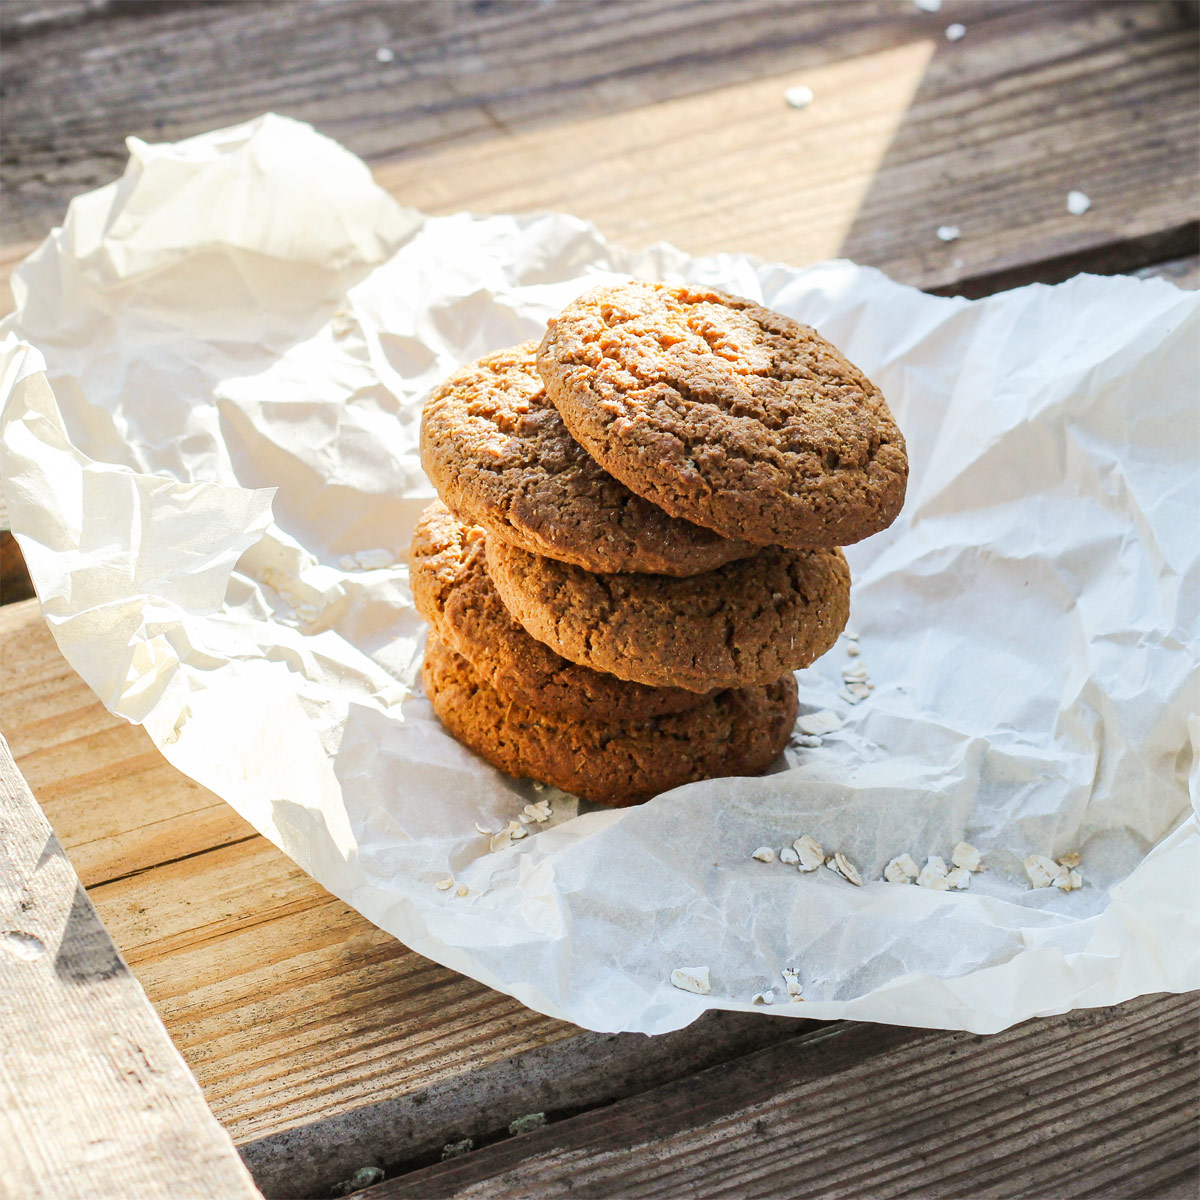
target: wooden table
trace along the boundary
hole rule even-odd
[[[10,268],[62,216],[67,198],[120,172],[125,134],[166,141],[275,109],[310,121],[371,160],[379,179],[405,202],[432,212],[560,208],[593,219],[613,238],[638,245],[665,237],[691,251],[740,250],[797,263],[842,253],[927,289],[973,295],[1086,270],[1159,274],[1197,287],[1197,5],[1186,3],[945,3],[936,15],[906,3],[637,2],[473,3],[3,0],[3,263]],[[1197,1179],[1197,1000],[1170,995],[1033,1022],[993,1037],[718,1013],[664,1038],[596,1035],[540,1016],[405,949],[312,882],[221,801],[168,766],[143,732],[111,717],[59,656],[6,541],[1,618],[0,729],[110,934],[266,1196],[327,1196],[365,1165],[387,1169],[368,1196],[1195,1196]],[[177,1097],[167,1138],[126,1157],[159,1155],[175,1195],[235,1195],[244,1185],[164,1043],[129,1068],[142,1084]],[[73,1168],[67,1146],[48,1194],[106,1195]],[[111,1195],[160,1195],[143,1170]],[[798,84],[815,93],[808,108],[789,108],[783,93]],[[546,1124],[514,1135],[510,1122],[544,1112]],[[50,847],[25,808],[25,842]],[[21,799],[13,789],[3,804],[9,837]],[[1091,197],[1086,214],[1067,212],[1070,190]],[[36,1074],[36,1038],[21,1061]]]

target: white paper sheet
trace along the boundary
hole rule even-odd
[[[1197,341],[1200,301],[1165,282],[1085,277],[972,302],[930,297],[845,261],[794,269],[731,254],[696,260],[666,246],[633,255],[567,215],[421,218],[379,191],[360,162],[304,125],[272,117],[174,145],[131,144],[124,178],[74,201],[65,223],[14,276],[19,311],[4,322],[0,466],[10,517],[59,647],[112,711],[144,725],[170,761],[224,798],[323,884],[414,949],[552,1015],[598,1030],[669,1031],[711,1008],[749,1008],[755,992],[775,990],[774,1014],[994,1031],[1030,1016],[1200,986],[1197,646],[1200,613]],[[703,281],[757,299],[818,327],[879,383],[908,439],[912,482],[903,515],[889,531],[848,550],[861,657],[850,660],[847,640],[800,677],[802,712],[832,708],[846,723],[817,747],[792,747],[774,775],[690,784],[635,810],[585,812],[553,792],[554,820],[499,853],[474,826],[499,829],[537,794],[487,767],[443,732],[418,686],[424,627],[412,608],[403,556],[417,514],[433,494],[416,455],[423,394],[458,363],[534,335],[564,302],[606,278],[633,276]],[[891,856],[944,856],[963,838],[982,849],[987,867],[963,893],[878,882]],[[824,868],[811,874],[749,857],[758,845],[784,846],[803,833],[849,855],[870,882],[857,889]],[[1021,864],[1028,853],[1082,853],[1082,890],[1031,889]],[[865,662],[876,690],[859,706],[838,697],[842,667]],[[712,974],[706,997],[670,986],[673,968],[705,965]],[[779,972],[797,967],[806,1001],[788,1004]],[[434,887],[449,875],[470,894]]]

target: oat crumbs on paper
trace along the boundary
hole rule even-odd
[[[953,865],[973,873],[983,870],[982,855],[973,845],[961,841],[953,847],[951,860]]]
[[[765,863],[770,863],[775,861],[776,856],[773,848],[765,846],[761,846],[754,851],[751,856],[754,860]]]
[[[919,868],[909,854],[905,853],[891,859],[884,869],[884,881],[891,883],[900,883],[907,884],[918,878]]]
[[[797,726],[803,734],[819,737],[840,730],[844,723],[838,715],[831,710],[826,709],[802,715],[796,722]]]
[[[704,995],[710,993],[710,968],[706,966],[677,968],[671,972],[670,981],[674,987],[695,994]]]
[[[859,887],[863,887],[863,881],[860,874],[855,866],[842,851],[837,851],[827,865],[831,865],[833,869],[850,883]]]
[[[782,969],[782,975],[789,998],[793,1001],[803,1000],[803,988],[799,978],[798,969],[791,967]]]
[[[943,859],[939,856],[930,856],[918,875],[916,885],[933,890],[940,891],[949,890],[950,886],[947,876],[947,868]]]
[[[803,872],[812,872],[817,870],[825,861],[824,849],[807,833],[793,842],[793,848],[797,855],[799,868]]]

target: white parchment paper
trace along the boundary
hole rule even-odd
[[[321,883],[416,950],[548,1013],[597,1030],[669,1031],[711,1008],[748,1008],[754,992],[775,989],[775,1014],[993,1031],[1030,1016],[1200,986],[1197,634],[1200,625],[1197,298],[1161,281],[1085,277],[974,301],[930,297],[845,261],[794,269],[730,254],[696,260],[666,246],[633,255],[568,215],[424,218],[395,204],[352,156],[305,125],[271,117],[169,146],[131,141],[125,177],[74,202],[65,222],[13,277],[18,311],[4,322],[0,468],[10,517],[58,645],[110,710],[145,726],[168,760],[224,798]],[[818,327],[881,385],[908,439],[912,477],[906,509],[891,530],[851,549],[853,624],[876,691],[857,707],[838,697],[847,642],[800,676],[802,711],[832,708],[846,724],[816,748],[794,748],[771,776],[690,784],[635,810],[585,812],[553,792],[554,820],[511,848],[492,853],[475,823],[497,830],[536,794],[487,767],[442,731],[418,685],[424,626],[412,608],[403,556],[417,514],[433,494],[416,455],[422,396],[456,364],[539,333],[549,315],[598,281],[631,276],[702,281],[754,298]],[[948,855],[959,838],[979,846],[988,867],[965,893],[877,883],[892,855]],[[750,860],[758,845],[784,846],[804,832],[850,855],[871,883],[856,889],[835,875]],[[1020,863],[1028,853],[1082,853],[1082,891],[1031,890]],[[708,965],[713,991],[701,997],[670,986],[673,967]],[[787,1004],[779,971],[798,967],[807,1000]],[[434,888],[447,875],[470,893]]]

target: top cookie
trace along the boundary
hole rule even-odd
[[[537,368],[568,430],[609,473],[667,512],[732,537],[795,548],[845,546],[886,528],[902,508],[907,476],[905,443],[879,390],[813,329],[747,300],[702,288],[633,283],[597,289],[570,304],[550,325],[538,353]]]
[[[643,572],[682,576],[704,572],[753,552],[756,547],[673,517],[631,491],[603,470],[571,436],[545,393],[535,368],[536,343],[530,342],[485,357],[455,372],[429,397],[424,410],[421,434],[421,461],[443,501],[464,522],[483,526],[494,536],[520,548],[596,572]]]

